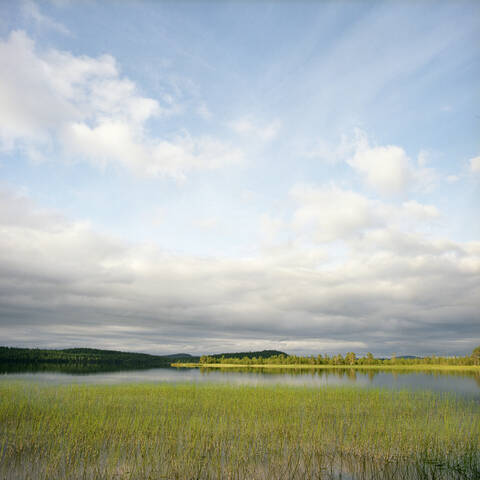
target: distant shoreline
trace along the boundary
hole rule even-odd
[[[288,364],[284,365],[270,364],[255,364],[251,365],[245,364],[225,364],[217,363],[213,364],[193,363],[172,363],[170,367],[197,368],[257,368],[280,369],[352,369],[361,370],[365,369],[378,370],[439,370],[462,371],[469,371],[480,372],[480,366],[472,365],[433,365],[429,364],[409,365],[328,365]]]

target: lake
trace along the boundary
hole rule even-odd
[[[239,385],[284,385],[317,387],[330,386],[346,386],[364,388],[381,388],[401,390],[427,390],[439,393],[455,393],[480,399],[480,374],[476,372],[434,371],[392,371],[340,369],[277,370],[252,368],[219,369],[193,368],[156,368],[139,370],[123,370],[108,372],[74,374],[54,371],[28,372],[10,372],[0,374],[0,381],[18,380],[46,384],[108,384],[165,382],[170,383],[221,383]]]

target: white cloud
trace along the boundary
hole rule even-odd
[[[470,170],[474,173],[479,173],[480,171],[480,155],[469,160],[470,168]]]
[[[316,186],[297,184],[290,190],[290,195],[295,204],[291,225],[293,231],[307,241],[326,243],[340,240],[346,242],[359,241],[368,231],[392,228],[402,230],[415,231],[418,227],[422,228],[433,223],[440,217],[440,213],[434,205],[426,205],[413,200],[406,201],[399,205],[369,198],[359,193],[341,188],[333,184]]]
[[[208,120],[212,118],[212,114],[205,103],[201,103],[197,108],[197,112],[199,116],[206,120]]]
[[[22,9],[24,16],[34,21],[38,25],[42,27],[56,31],[63,34],[70,34],[69,30],[62,24],[43,14],[38,7],[37,4],[32,1],[24,1],[23,4]]]
[[[447,240],[429,238],[420,233],[408,232],[402,230],[396,226],[391,225],[365,232],[361,238],[354,243],[352,241],[349,245],[356,254],[360,256],[365,255],[372,255],[382,263],[386,261],[391,264],[396,263],[396,268],[400,268],[404,269],[406,264],[405,260],[412,260],[412,265],[416,262],[420,261],[424,258],[432,259],[432,255],[438,258],[447,257],[453,255],[453,260],[458,262],[458,254],[462,254],[462,249],[456,244]]]
[[[435,169],[426,166],[430,157],[427,151],[421,150],[416,161],[419,165],[415,166],[410,158],[402,147],[394,145],[380,146],[370,146],[367,136],[363,131],[355,129],[354,154],[345,161],[361,176],[367,185],[381,194],[390,195],[396,195],[401,194],[412,188],[423,190],[431,189],[436,184],[437,176]]]
[[[267,245],[275,244],[278,241],[280,233],[285,229],[284,221],[278,218],[274,218],[266,214],[262,214],[260,217],[260,235],[263,243]]]
[[[295,185],[291,190],[290,194],[297,205],[292,222],[293,228],[298,232],[308,232],[316,241],[325,242],[348,238],[359,234],[365,229],[373,227],[382,222],[383,214],[376,209],[373,201],[353,191],[341,189],[334,185],[318,187],[306,185]]]
[[[207,217],[205,218],[201,218],[194,222],[195,226],[199,227],[201,229],[206,230],[210,230],[214,229],[218,226],[219,222],[217,218],[215,217]]]
[[[38,52],[34,43],[23,31],[11,32],[8,39],[0,42],[0,62],[4,68],[0,81],[0,140],[3,149],[21,148],[35,159],[41,159],[45,150],[49,151],[59,147],[73,159],[86,159],[95,165],[103,166],[108,163],[117,163],[130,169],[141,175],[154,176],[167,175],[182,179],[189,170],[218,168],[226,164],[240,161],[242,157],[240,150],[210,137],[193,138],[186,132],[181,132],[168,138],[156,138],[151,135],[146,124],[153,117],[165,116],[177,110],[177,105],[171,100],[162,105],[157,100],[141,96],[136,86],[131,80],[121,77],[115,59],[108,55],[97,57],[77,56],[53,49],[45,52]]]
[[[251,117],[243,117],[235,121],[234,121],[229,124],[230,128],[238,134],[258,138],[263,141],[272,141],[277,135],[281,127],[281,123],[279,120],[275,120],[267,124],[262,124]]]
[[[418,155],[417,158],[417,162],[420,167],[425,167],[430,160],[430,154],[429,152],[425,150],[421,150]]]
[[[340,142],[334,143],[328,142],[323,139],[318,139],[311,147],[304,151],[302,155],[308,158],[317,158],[330,163],[336,163],[344,160],[355,151],[355,142],[345,134],[340,137]]]
[[[421,204],[413,200],[402,203],[402,206],[408,217],[412,216],[419,220],[428,220],[438,218],[440,215],[440,213],[436,207],[432,205],[427,205]]]
[[[337,143],[328,142],[323,139],[317,140],[314,145],[301,154],[308,158],[316,158],[329,163],[346,162],[362,179],[366,185],[378,193],[389,196],[403,194],[410,190],[419,190],[426,191],[430,190],[436,185],[438,178],[436,170],[428,165],[431,155],[427,150],[420,150],[415,164],[402,147],[396,145],[376,146],[371,146],[367,134],[359,128],[354,128],[354,135],[343,134]]]
[[[349,165],[363,176],[368,185],[381,193],[392,194],[398,194],[405,190],[412,180],[413,174],[410,164],[410,160],[403,149],[397,146],[392,146],[371,147],[366,146],[358,149],[352,158],[347,161]]]
[[[90,160],[95,164],[99,163],[104,165],[109,162],[118,162],[141,175],[154,176],[167,175],[180,180],[185,179],[185,173],[192,169],[215,169],[227,164],[239,163],[242,159],[242,154],[240,150],[229,147],[218,141],[209,137],[193,138],[187,135],[169,140],[159,140],[153,141],[142,136],[139,138],[128,123],[122,122],[104,122],[93,129],[82,123],[73,123],[63,130],[62,137],[65,146],[73,155],[78,154]]]
[[[39,208],[23,193],[15,193],[8,191],[0,190],[0,225],[4,226],[12,226],[26,228],[32,228],[40,230],[50,231],[63,222],[63,217],[57,213]]]
[[[446,177],[446,181],[449,183],[453,183],[457,182],[460,178],[460,176],[456,175],[449,175]]]

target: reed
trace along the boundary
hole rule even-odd
[[[5,479],[279,479],[335,479],[346,473],[355,479],[476,479],[480,472],[480,408],[478,401],[453,395],[406,391],[364,390],[351,388],[259,387],[220,385],[165,384],[101,386],[73,385],[55,387],[15,382],[1,382],[0,387],[0,478]]]
[[[480,374],[480,366],[476,365],[443,365],[421,364],[410,365],[406,364],[390,365],[387,364],[373,365],[360,364],[356,365],[328,365],[306,364],[268,364],[270,363],[256,364],[228,363],[209,363],[187,362],[171,363],[171,367],[182,368],[201,368],[205,369],[209,368],[216,369],[238,368],[275,369],[295,370],[298,369],[305,370],[309,369],[316,370],[343,370],[347,369],[360,370],[391,371],[413,371],[426,372],[430,371],[447,372],[471,372]]]

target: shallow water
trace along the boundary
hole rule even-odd
[[[329,386],[347,386],[363,388],[376,388],[422,390],[427,390],[443,393],[455,393],[480,398],[480,376],[477,372],[401,371],[390,371],[339,369],[280,370],[243,368],[232,369],[166,368],[75,374],[52,371],[5,373],[0,374],[0,381],[20,380],[51,384],[107,384],[164,382],[175,383],[183,383],[187,382],[198,383],[206,382],[244,385],[287,385],[316,387]]]

